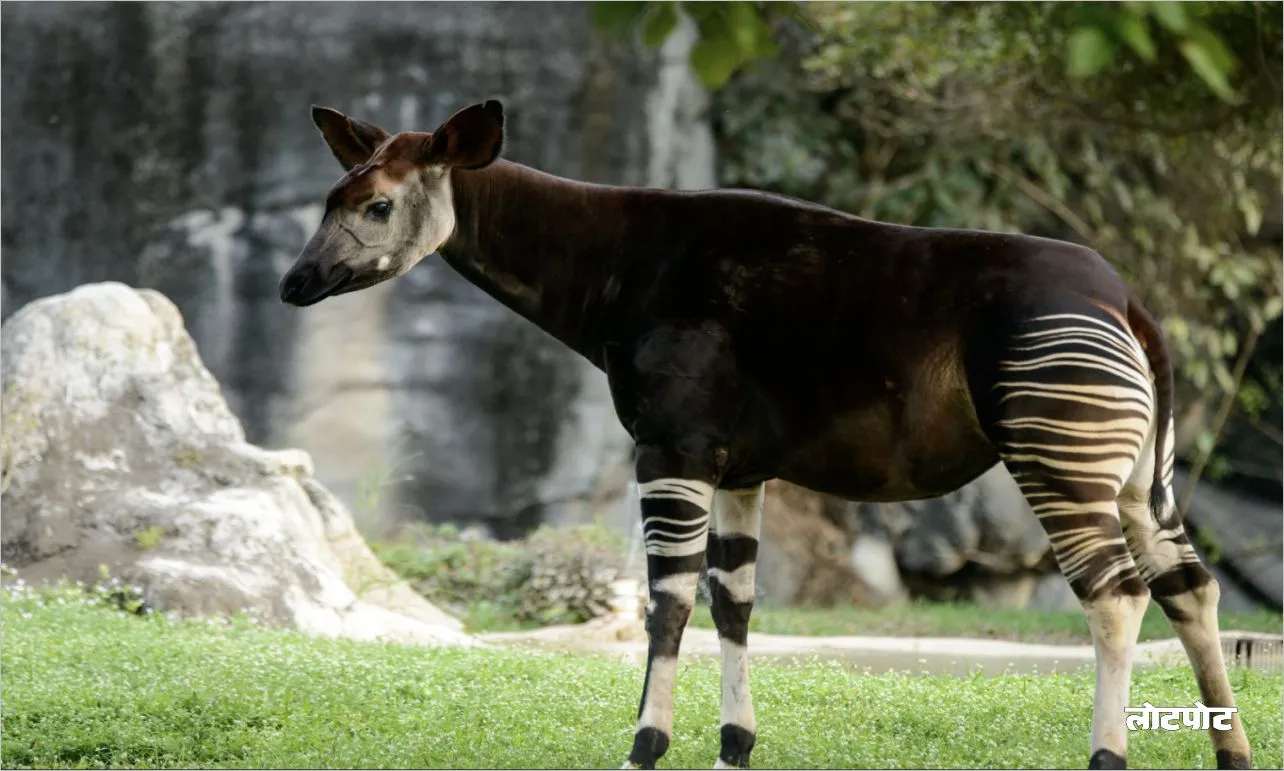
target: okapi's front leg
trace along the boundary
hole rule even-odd
[[[748,676],[747,634],[755,595],[755,570],[764,497],[764,484],[753,488],[717,492],[713,528],[708,544],[708,573],[712,615],[721,645],[722,673],[721,744],[717,768],[747,768],[756,737],[756,724]]]
[[[669,747],[673,720],[674,684],[681,638],[693,608],[699,572],[704,559],[714,491],[711,469],[702,469],[680,456],[650,448],[638,447],[637,469],[647,558],[649,599],[646,609],[646,627],[649,639],[648,660],[634,743],[626,767],[653,768]]]

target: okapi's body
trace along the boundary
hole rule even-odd
[[[1100,256],[1075,245],[1020,235],[916,228],[874,222],[785,197],[745,191],[684,192],[598,186],[561,179],[500,160],[480,171],[457,171],[451,179],[460,228],[440,252],[461,273],[607,372],[620,419],[636,440],[647,441],[643,401],[662,396],[670,403],[646,407],[682,421],[681,434],[705,433],[728,451],[719,483],[730,490],[777,477],[819,491],[861,501],[916,500],[952,492],[1000,460],[979,422],[969,387],[988,393],[1003,346],[986,343],[1010,334],[1029,309],[1057,303],[1082,309],[1093,296],[1122,315],[1129,304],[1127,289]],[[718,415],[695,392],[712,388]],[[1107,319],[1107,313],[1088,303],[1088,310]]]
[[[881,501],[931,498],[961,487],[1002,459],[1046,528],[1062,570],[1087,611],[1099,660],[1090,765],[1121,766],[1126,756],[1125,715],[1133,649],[1149,595],[1165,609],[1187,649],[1206,705],[1234,706],[1216,630],[1217,584],[1199,562],[1182,529],[1171,495],[1171,372],[1162,337],[1127,286],[1101,257],[1081,246],[1019,235],[906,227],[868,221],[809,203],[746,191],[685,192],[598,186],[561,179],[496,159],[502,143],[502,108],[492,101],[461,112],[432,134],[389,134],[328,110],[313,115],[348,174],[330,193],[324,224],[282,283],[282,299],[302,306],[399,275],[435,249],[465,277],[605,370],[619,418],[636,443],[651,596],[646,619],[651,648],[631,763],[651,767],[669,746],[676,658],[702,564],[708,562],[714,621],[723,645],[722,765],[747,765],[756,729],[748,688],[746,647],[764,482],[774,477],[852,500]],[[1231,732],[1213,732],[1219,766],[1248,766],[1250,751],[1237,715]]]

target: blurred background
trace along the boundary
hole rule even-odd
[[[491,96],[506,102],[509,158],[552,173],[594,182],[683,188],[748,187],[794,195],[867,217],[902,223],[1017,231],[1089,244],[1115,264],[1162,323],[1177,363],[1178,494],[1198,544],[1222,581],[1229,610],[1281,608],[1281,418],[1281,6],[1270,3],[468,3],[5,3],[2,13],[3,313],[84,283],[111,280],[158,289],[174,301],[252,443],[309,451],[320,479],[344,501],[382,557],[450,608],[534,621],[583,620],[598,612],[577,588],[564,601],[514,611],[506,593],[519,582],[588,582],[640,570],[629,441],[614,416],[603,375],[431,258],[401,279],[301,311],[279,303],[276,284],[320,219],[323,196],[341,172],[309,120],[309,104],[329,105],[392,130],[429,130],[459,108]],[[758,590],[769,605],[871,607],[923,600],[1055,610],[1077,607],[1027,506],[1002,467],[946,498],[900,505],[849,504],[776,482],[770,485]],[[520,559],[515,543],[542,554],[582,543],[558,563],[517,575],[494,565]]]

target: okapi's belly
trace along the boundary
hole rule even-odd
[[[920,378],[902,391],[882,394],[843,412],[818,434],[789,442],[777,477],[813,490],[854,501],[883,502],[923,499],[947,494],[970,482],[999,461],[997,450],[981,429],[960,372],[960,377]]]
[[[878,445],[873,445],[856,437],[826,436],[820,443],[792,455],[777,477],[815,491],[854,501],[883,502],[914,500],[936,497],[954,491],[978,477],[998,462],[999,456],[993,446],[983,437],[960,441],[946,441],[934,446],[913,441]]]

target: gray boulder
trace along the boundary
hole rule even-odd
[[[1012,573],[1035,567],[1048,552],[1050,545],[1046,535],[1010,474],[1000,463],[971,483],[950,494],[932,499],[878,507],[878,515],[901,531],[897,546],[898,562],[904,570],[936,578],[954,574],[969,562],[999,573]]]
[[[1284,521],[1278,503],[1255,498],[1221,487],[1205,479],[1197,484],[1186,515],[1187,528],[1197,549],[1201,552],[1221,585],[1223,610],[1246,610],[1266,607],[1278,611],[1284,601]],[[1189,477],[1183,469],[1175,473],[1174,487],[1178,497],[1183,493]]]
[[[788,570],[761,570],[759,584],[765,595],[784,602],[824,603],[840,601],[833,590],[817,582],[805,583],[797,577],[818,570],[849,577],[853,601],[879,605],[912,597],[946,600],[966,600],[1012,606],[1062,602],[1056,586],[1045,586],[1040,578],[1056,571],[1047,537],[1005,467],[997,465],[976,480],[948,495],[926,500],[887,504],[847,502],[780,482],[768,486],[768,507],[764,524],[763,561],[779,550],[789,555]],[[767,544],[768,537],[779,539],[780,544]]]
[[[121,578],[143,588],[145,601],[158,610],[203,615],[250,610],[269,622],[320,635],[391,639],[438,644],[469,644],[460,624],[402,584],[369,550],[344,506],[313,478],[310,456],[299,450],[268,451],[246,442],[241,424],[231,412],[214,377],[203,364],[175,306],[158,292],[103,282],[34,302],[14,314],[2,327],[3,423],[2,555],[5,562],[31,583],[59,578],[95,581],[101,564]]]

